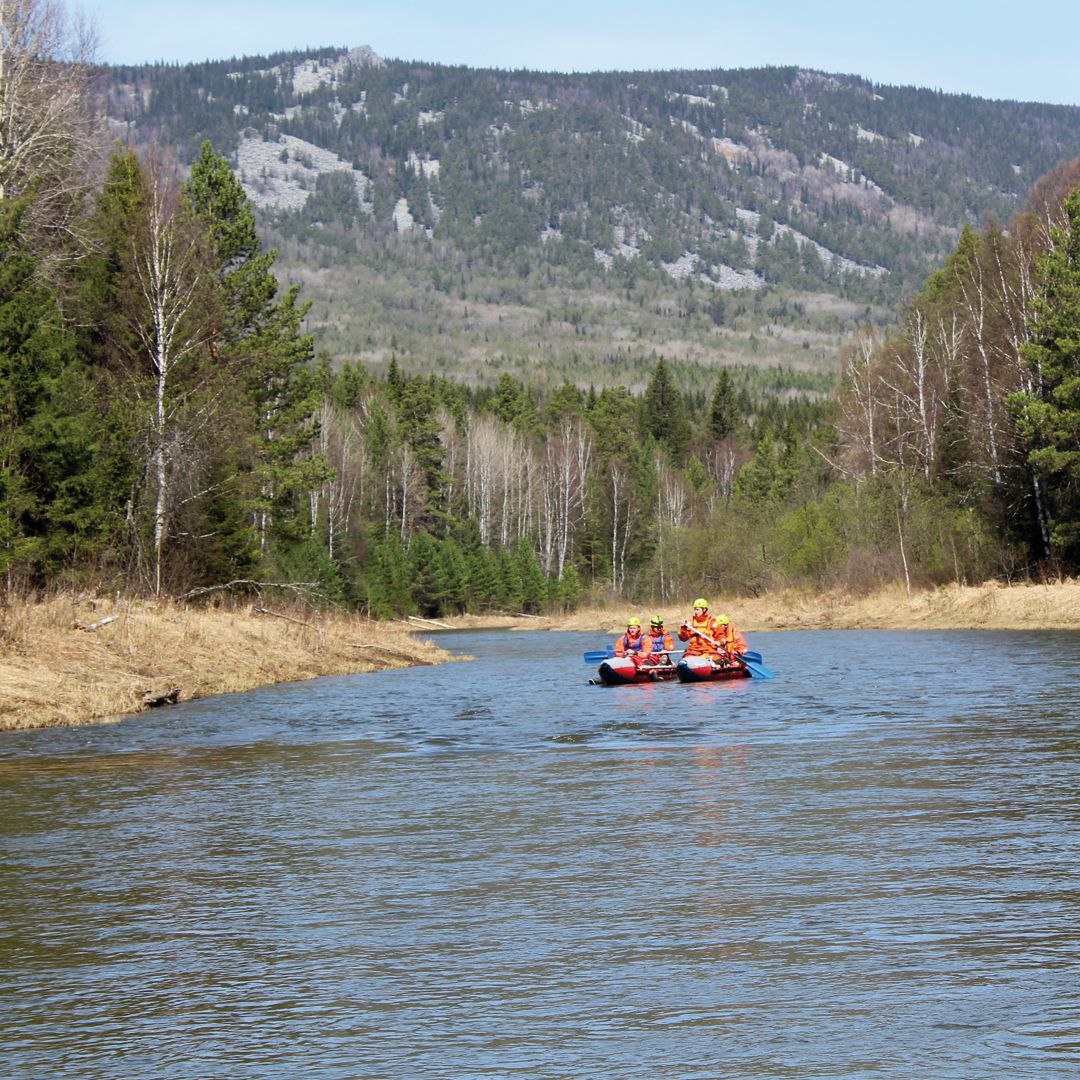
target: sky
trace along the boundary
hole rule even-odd
[[[217,0],[74,0],[97,24],[100,58],[111,64],[216,59],[317,46],[371,46],[380,56],[471,66],[569,71],[725,68],[792,64],[830,72],[860,74],[879,83],[916,85],[986,97],[1080,105],[1080,66],[1075,53],[1080,36],[1079,0],[1009,0],[910,0],[905,4],[855,0],[708,0],[637,2],[549,0],[530,5],[480,0],[369,0],[349,3],[344,0]]]

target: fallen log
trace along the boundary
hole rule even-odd
[[[113,614],[100,619],[93,623],[87,624],[80,621],[74,622],[73,629],[92,632],[120,618],[120,614]]]
[[[253,615],[267,615],[282,619],[310,629],[316,630],[319,628],[308,622],[259,606],[254,606],[250,609]]]
[[[454,628],[448,624],[435,620],[412,616],[407,616],[407,619],[412,622],[417,622],[440,629],[450,630]]]

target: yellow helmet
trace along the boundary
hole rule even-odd
[[[654,615],[650,621],[650,627],[662,627],[664,623],[663,617],[659,615]]]
[[[716,622],[723,625],[727,625],[730,624],[730,618],[726,614],[716,615]]]
[[[695,608],[702,608],[707,610],[709,605],[707,601],[703,598],[695,599],[692,606]]]
[[[627,620],[627,627],[641,627],[641,620],[636,617],[632,617]]]

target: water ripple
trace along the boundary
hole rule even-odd
[[[580,653],[599,644],[591,635],[449,635],[477,663],[327,680],[196,703],[104,728],[20,734],[0,742],[0,1061],[5,1075],[151,1076],[666,1077],[1073,1076],[1080,1067],[1080,891],[1075,870],[1080,821],[1080,634],[755,634],[777,681],[695,686],[591,687]],[[1022,656],[1037,682],[999,664],[1001,655]]]

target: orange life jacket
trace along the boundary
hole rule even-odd
[[[723,645],[725,651],[732,654],[746,652],[747,648],[746,640],[742,633],[730,624],[716,624],[714,638]]]
[[[615,647],[615,655],[621,657],[629,654],[640,653],[644,656],[648,654],[649,650],[645,647],[646,637],[644,634],[640,634],[635,638],[631,638],[628,634],[624,633],[616,640]]]
[[[678,634],[680,640],[687,642],[685,655],[694,656],[708,656],[716,653],[716,647],[710,644],[693,632],[695,630],[715,640],[719,640],[716,636],[714,623],[707,611],[703,617],[692,616],[688,627],[680,627]]]

